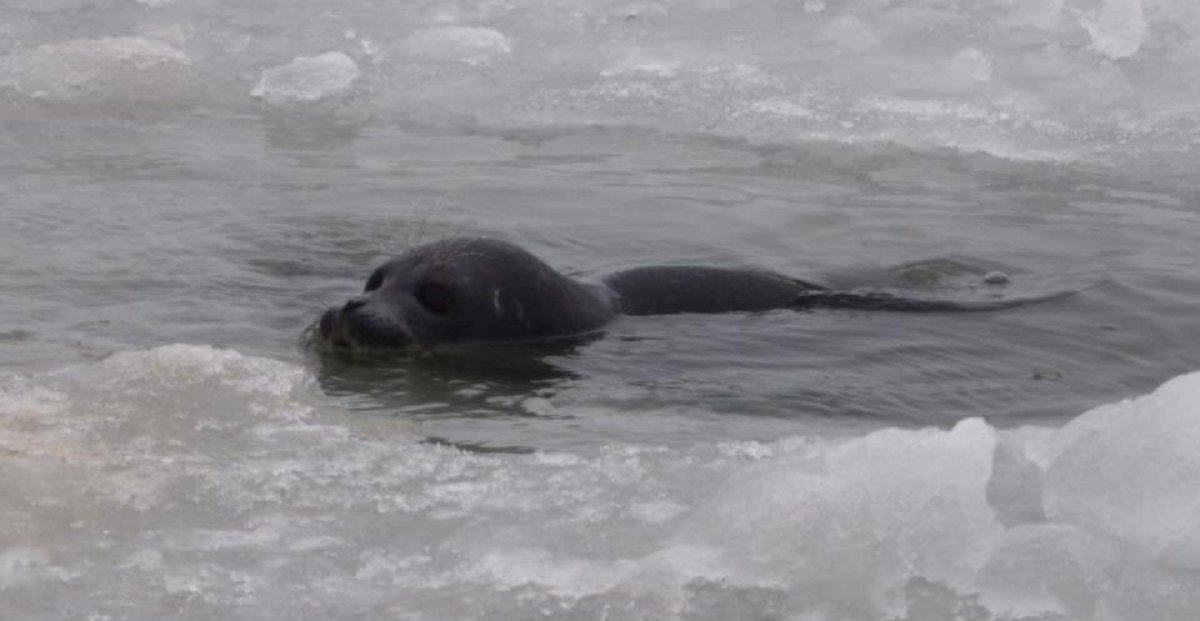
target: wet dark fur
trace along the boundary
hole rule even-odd
[[[362,294],[339,306],[326,310],[313,330],[321,344],[337,348],[368,349],[463,343],[523,342],[595,333],[619,314],[639,315],[765,311],[775,309],[845,308],[898,311],[991,310],[1025,303],[1021,300],[970,303],[902,298],[880,292],[833,291],[818,285],[766,271],[689,266],[645,267],[614,273],[597,284],[582,283],[559,273],[532,254],[511,243],[485,238],[452,238],[419,246],[375,269]]]

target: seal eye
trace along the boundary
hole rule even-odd
[[[434,314],[443,315],[449,312],[453,307],[455,298],[448,287],[435,283],[426,283],[419,285],[415,293],[418,302],[427,310]]]
[[[384,278],[383,269],[376,269],[371,275],[365,285],[364,289],[364,293],[368,293],[377,289],[382,285]]]

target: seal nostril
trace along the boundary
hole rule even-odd
[[[356,297],[346,302],[343,307],[343,312],[349,312],[367,305],[367,299],[364,297]]]

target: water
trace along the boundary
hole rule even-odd
[[[33,619],[397,618],[402,619],[1191,619],[1197,615],[1194,414],[1200,401],[1197,299],[1197,62],[1200,13],[1187,1],[757,2],[278,3],[65,0],[0,6],[0,289],[0,616]],[[485,234],[519,242],[564,272],[586,280],[632,266],[672,263],[758,266],[837,286],[883,286],[920,296],[971,299],[1076,291],[1072,297],[1000,312],[953,315],[823,312],[624,318],[584,345],[452,353],[414,360],[355,360],[306,352],[299,336],[322,308],[355,294],[375,264],[415,242],[454,234]],[[981,283],[995,269],[1012,277],[1004,288]]]

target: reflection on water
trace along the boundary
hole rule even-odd
[[[363,129],[362,119],[347,118],[334,113],[305,110],[275,112],[265,117],[263,127],[266,140],[273,148],[285,151],[318,151],[348,147],[358,140]]]
[[[560,387],[578,377],[561,362],[574,354],[584,341],[560,341],[512,345],[462,346],[422,352],[380,352],[318,351],[314,345],[310,356],[317,364],[317,378],[324,392],[342,399],[352,410],[405,415],[421,419],[441,416],[476,417],[520,417],[532,414],[516,406],[530,396],[551,396]]]

